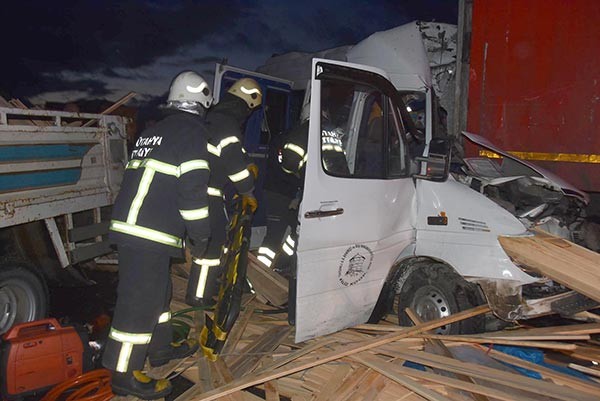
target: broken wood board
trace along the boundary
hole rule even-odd
[[[287,279],[286,279],[278,273],[260,263],[254,254],[248,253],[248,258],[247,275],[255,291],[269,301],[272,305],[281,306],[288,302],[288,290],[289,284]]]
[[[551,279],[600,303],[600,254],[587,249],[566,240],[551,235],[541,231],[536,231],[536,235],[528,237],[498,237],[503,249],[514,262],[523,266],[530,268]]]
[[[438,319],[415,326],[405,328],[404,331],[387,334],[376,338],[363,341],[359,343],[346,345],[332,351],[321,354],[318,358],[304,362],[299,362],[291,366],[284,366],[269,372],[259,373],[235,380],[227,385],[209,392],[205,393],[198,397],[190,398],[194,401],[207,401],[216,399],[243,389],[307,369],[323,364],[395,341],[399,339],[403,338],[471,317],[489,312],[490,308],[487,304],[440,319]],[[183,401],[179,397],[177,401]]]
[[[273,334],[288,328],[285,314],[262,314],[268,307],[255,298],[245,308],[237,323],[241,323],[237,340],[232,342],[219,367],[210,362],[204,368],[211,376],[220,375],[221,380],[212,379],[211,385],[219,387],[202,389],[197,385],[176,399],[186,401],[213,399],[231,400],[231,396],[242,397],[244,401],[277,400],[310,401],[393,401],[401,399],[406,401],[439,400],[466,401],[489,398],[489,400],[563,401],[569,396],[574,399],[585,401],[596,399],[600,391],[599,385],[521,360],[477,344],[467,344],[448,341],[444,338],[431,340],[446,346],[453,357],[453,365],[443,359],[429,360],[440,356],[428,352],[428,340],[418,336],[439,323],[428,323],[428,328],[421,325],[390,331],[367,331],[349,329],[297,344],[293,343],[293,338],[272,339],[275,346],[266,346]],[[551,336],[555,333],[582,335],[594,334],[598,328],[593,323],[569,326],[512,330],[516,332],[532,330],[535,335]],[[508,363],[515,359],[519,361],[511,364],[538,371],[546,381],[534,380],[517,374],[509,367],[497,364],[492,368],[491,358]],[[575,351],[560,351],[566,353],[581,351],[592,356],[600,350],[592,341],[578,340]],[[403,366],[404,361],[411,357],[403,355],[417,355],[426,367],[426,372]],[[249,367],[243,376],[226,383],[225,377],[231,378],[235,367],[231,361],[247,363]],[[472,349],[479,355],[479,359],[469,359],[457,351],[464,348]],[[399,375],[404,385],[390,378]],[[364,356],[376,365],[364,364]],[[485,313],[488,309],[484,307],[474,313]],[[468,317],[472,312],[459,316],[459,320]],[[520,340],[520,336],[516,335],[507,340]],[[574,342],[563,341],[570,349]],[[557,390],[557,396],[548,395]]]
[[[452,358],[453,356],[449,349],[445,345],[442,340],[434,339],[427,339],[429,345],[434,349],[434,353]],[[419,324],[423,323],[422,319],[410,308],[406,308],[405,311],[414,324]],[[475,380],[468,376],[460,374],[456,374],[456,378],[461,381],[473,384],[476,384]],[[475,392],[472,394],[476,401],[489,401],[485,394]],[[430,334],[431,332],[426,333]]]

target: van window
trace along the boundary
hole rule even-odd
[[[406,161],[402,139],[402,127],[399,116],[390,99],[375,88],[370,86],[346,81],[321,80],[321,157],[324,170],[331,175],[352,178],[384,179],[401,175],[405,172]]]

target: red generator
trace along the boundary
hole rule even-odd
[[[1,391],[4,399],[14,399],[46,390],[59,383],[82,374],[84,370],[89,370],[91,363],[91,359],[84,355],[84,350],[89,350],[88,341],[81,336],[87,337],[87,333],[80,333],[73,327],[63,327],[53,318],[14,325],[2,338],[1,357]]]

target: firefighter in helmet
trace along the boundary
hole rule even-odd
[[[242,78],[234,83],[216,105],[211,108],[206,119],[209,132],[208,143],[209,160],[211,167],[208,192],[211,230],[212,235],[205,254],[202,258],[194,260],[186,293],[186,303],[195,306],[213,306],[219,289],[219,278],[225,268],[222,263],[227,222],[224,199],[224,190],[227,185],[232,184],[238,196],[241,196],[244,210],[248,206],[253,213],[257,207],[257,201],[253,194],[255,180],[258,174],[258,169],[256,165],[248,162],[242,143],[242,136],[245,123],[252,112],[259,108],[262,102],[262,90],[257,82],[250,78]]]
[[[204,254],[210,234],[208,201],[209,159],[207,148],[208,132],[203,118],[213,99],[207,82],[195,72],[187,71],[178,75],[171,84],[164,118],[143,132],[137,140],[126,168],[120,192],[114,205],[110,229],[111,242],[117,245],[119,253],[119,273],[118,296],[108,340],[103,358],[103,365],[112,371],[112,386],[114,394],[135,396],[142,399],[158,399],[170,393],[171,385],[167,379],[155,380],[145,375],[142,371],[147,356],[151,366],[160,366],[172,360],[190,356],[198,349],[197,341],[190,339],[172,344],[172,328],[170,322],[169,304],[172,291],[169,270],[171,257],[182,257],[184,246],[190,249],[192,255],[199,258]]]

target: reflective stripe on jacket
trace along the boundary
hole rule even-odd
[[[118,244],[126,244],[154,249],[161,247],[174,256],[180,256],[184,238],[194,254],[193,247],[205,242],[210,233],[208,219],[207,187],[209,175],[209,167],[205,125],[201,118],[195,115],[179,111],[175,112],[143,132],[137,140],[125,172],[120,192],[114,204],[111,225],[111,242]]]
[[[207,148],[210,155],[210,163],[216,167],[211,171],[210,186],[222,191],[226,184],[227,180],[231,181],[239,194],[251,193],[254,189],[254,178],[247,168],[248,162],[242,146],[241,139],[242,133],[241,128],[236,121],[225,113],[217,111],[208,112],[207,123],[209,134]]]

